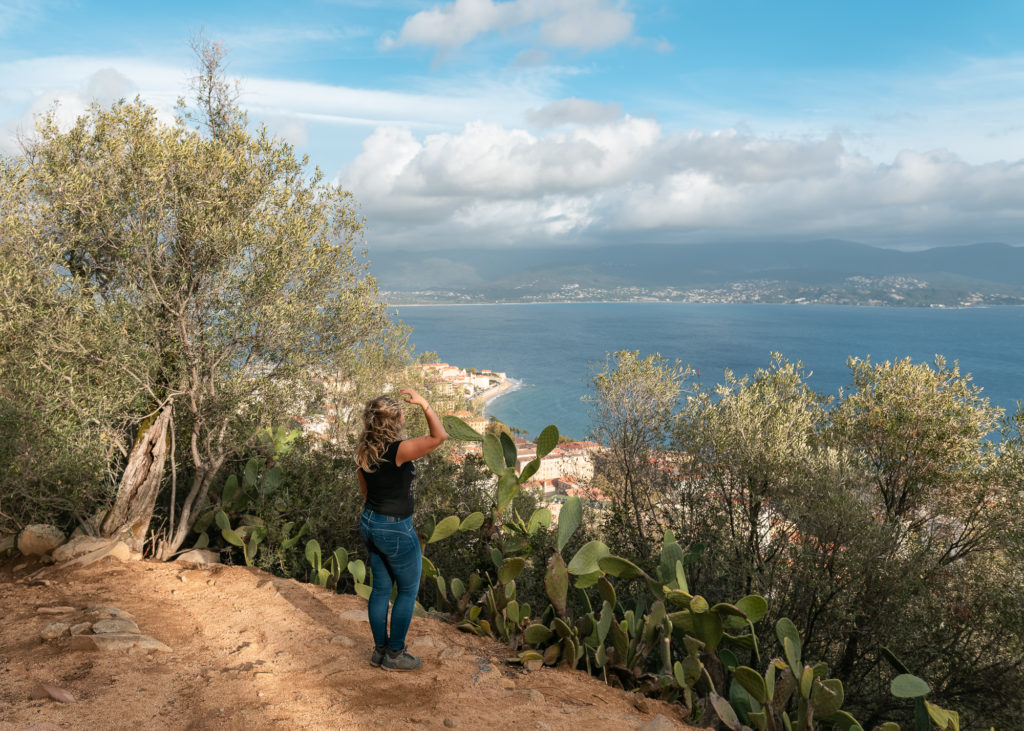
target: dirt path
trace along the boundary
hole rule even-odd
[[[196,567],[190,564],[104,561],[79,569],[48,568],[33,582],[22,579],[39,567],[28,566],[12,574],[12,561],[0,567],[0,729],[276,729],[451,728],[616,730],[688,728],[679,721],[678,707],[615,690],[583,673],[544,668],[531,674],[507,662],[508,652],[494,642],[463,633],[438,620],[414,618],[409,637],[410,650],[425,661],[421,671],[391,674],[368,665],[371,643],[364,600],[242,567]],[[100,603],[129,612],[142,631],[170,647],[170,651],[72,649],[70,636],[43,641],[39,633],[58,617],[44,611],[61,606],[82,610]],[[29,697],[40,683],[59,687],[74,695],[74,704]]]

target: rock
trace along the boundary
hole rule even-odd
[[[66,538],[64,533],[57,527],[46,524],[32,524],[22,530],[17,539],[17,548],[24,556],[41,556],[47,554],[65,542]]]
[[[39,684],[30,692],[30,698],[34,699],[51,698],[60,702],[67,703],[76,703],[75,698],[67,691],[58,687],[46,684]]]
[[[175,559],[176,561],[187,562],[203,565],[210,564],[220,564],[219,553],[210,550],[202,549],[192,549],[181,554]]]
[[[462,656],[465,652],[463,647],[456,645],[452,645],[444,648],[438,653],[438,658],[456,658]]]
[[[129,650],[135,648],[150,651],[171,652],[170,648],[157,640],[147,635],[127,633],[107,633],[109,634],[86,635],[79,635],[71,637],[71,650],[100,651]]]
[[[658,714],[651,720],[639,726],[638,731],[674,731],[679,727],[664,715]]]
[[[126,611],[112,606],[98,604],[90,607],[85,611],[84,616],[88,619],[95,621],[103,619],[114,618],[133,619],[133,615]]]
[[[514,680],[507,678],[501,679],[500,685],[503,689],[510,690],[515,689],[515,684]]]
[[[77,566],[82,567],[87,566],[109,556],[122,561],[137,560],[141,556],[132,552],[126,543],[118,540],[112,540],[104,547],[81,555],[64,563],[65,568]]]
[[[67,606],[56,606],[54,607],[38,607],[35,611],[39,614],[47,615],[68,614],[78,611],[75,607]]]
[[[90,622],[83,622],[71,625],[70,632],[71,636],[83,634],[90,631],[92,626]]]
[[[347,636],[342,635],[338,635],[333,637],[330,641],[331,643],[338,644],[344,647],[353,647],[357,644],[355,640]]]
[[[92,631],[96,634],[127,633],[139,634],[139,628],[135,622],[130,619],[117,617],[115,618],[103,619],[99,620],[92,624]]]
[[[532,703],[536,703],[540,704],[544,703],[545,699],[543,693],[537,690],[533,689],[529,689],[524,692],[528,699]]]
[[[88,553],[105,548],[114,541],[109,538],[102,538],[84,535],[80,535],[72,538],[66,543],[53,550],[52,556],[56,561],[61,562],[67,561]]]
[[[51,640],[62,636],[70,631],[70,624],[65,622],[55,622],[47,625],[40,633],[41,640]]]
[[[443,724],[445,727],[452,728],[456,727],[456,722],[451,718],[446,718],[443,720]]]

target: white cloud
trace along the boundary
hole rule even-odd
[[[341,179],[359,198],[375,232],[376,243],[410,245],[434,242],[506,245],[519,242],[592,240],[614,234],[621,240],[677,240],[696,231],[705,236],[804,235],[849,236],[865,240],[898,242],[908,236],[924,239],[969,241],[994,238],[1021,244],[1019,227],[1024,215],[1024,162],[971,165],[947,150],[902,152],[883,165],[848,150],[840,136],[787,138],[727,130],[681,134],[666,132],[653,120],[625,117],[540,135],[495,124],[470,123],[458,134],[430,134],[418,139],[409,129],[377,128]]]
[[[138,92],[136,84],[115,69],[107,67],[100,68],[77,80],[62,87],[49,88],[30,100],[26,111],[19,116],[13,116],[0,123],[0,153],[15,154],[20,151],[20,141],[33,136],[37,118],[52,111],[60,129],[69,129],[78,117],[85,112],[90,104],[94,102],[107,106],[122,98],[130,98]],[[21,95],[16,91],[11,101],[24,102],[23,89]],[[164,109],[162,114],[166,122],[171,118],[170,109]]]
[[[447,49],[458,48],[487,33],[510,30],[524,26],[534,27],[542,40],[551,46],[590,50],[607,47],[628,39],[632,35],[634,15],[624,9],[624,3],[607,0],[508,0],[502,3],[491,0],[456,0],[450,3],[417,13],[406,20],[397,37],[386,37],[384,46],[424,45]]]

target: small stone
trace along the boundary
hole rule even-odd
[[[54,607],[40,607],[35,611],[39,614],[52,615],[72,613],[78,610],[74,607],[68,606],[56,606]]]
[[[451,718],[444,718],[443,724],[445,727],[452,728],[456,727],[456,722]]]
[[[180,582],[184,583],[188,582],[187,581],[186,577],[182,574],[178,574],[177,578]]]
[[[96,621],[92,626],[92,631],[96,634],[123,633],[139,633],[139,627],[135,622],[129,619],[121,618],[112,618]]]
[[[438,658],[455,658],[464,655],[465,651],[461,646],[455,645],[444,647],[438,654]]]
[[[41,556],[49,553],[65,542],[66,536],[59,528],[46,524],[32,524],[22,530],[17,539],[17,548],[24,556]]]
[[[85,616],[90,619],[95,620],[111,618],[118,618],[133,619],[133,615],[127,611],[107,605],[98,604],[90,607],[85,611]]]
[[[47,625],[40,633],[41,640],[52,640],[62,636],[67,633],[69,633],[70,627],[70,623],[60,622],[56,622]]]
[[[51,698],[60,702],[67,703],[75,703],[76,701],[72,694],[61,688],[46,684],[39,684],[31,691],[30,696],[31,699]]]
[[[70,634],[73,636],[83,634],[90,631],[92,627],[91,623],[87,622],[83,622],[71,625],[70,630]]]
[[[22,563],[17,565],[13,567],[12,571],[15,572],[22,570],[26,568],[27,564]]]
[[[531,703],[543,703],[545,699],[543,693],[537,690],[533,689],[529,689],[524,692]]]
[[[502,679],[500,684],[502,688],[508,690],[512,690],[516,688],[514,680],[507,678]]]
[[[338,635],[333,637],[330,641],[331,643],[338,644],[344,647],[353,647],[357,644],[355,640],[347,636],[342,635]]]
[[[210,550],[202,549],[192,549],[181,554],[175,559],[176,561],[193,563],[199,565],[220,564],[219,553]]]
[[[147,635],[120,633],[110,633],[94,635],[79,635],[71,637],[71,650],[100,651],[129,650],[136,648],[140,650],[170,652],[171,648]]]
[[[12,534],[0,537],[0,554],[2,554],[13,549],[16,546],[17,534]]]
[[[663,715],[658,714],[651,720],[639,726],[638,731],[674,731],[678,727],[672,721]]]
[[[524,668],[529,672],[535,672],[539,670],[543,667],[543,659],[532,659],[526,660],[523,664]]]
[[[649,706],[646,700],[639,696],[635,696],[633,699],[633,704],[636,709],[642,713],[649,713]]]

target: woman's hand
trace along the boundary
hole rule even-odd
[[[410,404],[421,406],[429,428],[429,435],[401,441],[397,451],[395,465],[400,466],[407,462],[429,454],[447,439],[447,434],[440,419],[421,395],[415,390],[411,388],[404,388],[399,391],[400,397]]]
[[[429,406],[427,402],[415,389],[409,388],[404,388],[399,391],[399,393],[403,400],[412,405],[418,405],[422,408],[428,408]]]

